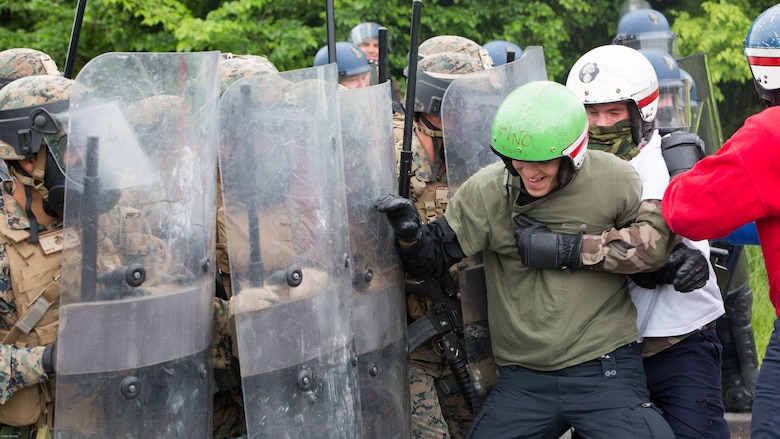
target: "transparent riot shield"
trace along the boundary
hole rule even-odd
[[[457,77],[447,89],[444,96],[441,109],[447,171],[447,179],[450,193],[454,194],[458,187],[475,172],[485,166],[500,160],[489,148],[493,117],[499,105],[508,94],[519,86],[529,82],[548,79],[542,46],[530,46],[525,50],[520,58],[516,61],[481,72],[471,73]]]
[[[214,208],[216,172],[216,129],[218,52],[195,53],[108,53],[95,58],[80,71],[71,94],[68,148],[52,148],[57,161],[66,166],[66,176],[60,321],[57,347],[56,438],[118,438],[122,437],[207,438],[211,436],[211,391],[208,355],[211,326],[211,300],[214,290]],[[165,120],[144,120],[159,97],[178,103]]]
[[[408,438],[411,434],[409,403],[408,357],[406,346],[406,325],[404,275],[394,243],[394,236],[383,215],[374,209],[373,204],[378,197],[397,191],[392,122],[392,107],[390,83],[386,82],[371,87],[339,91],[346,188],[346,201],[349,223],[350,250],[352,266],[352,318],[358,363],[363,430],[363,438]]]
[[[708,63],[707,53],[702,52],[676,60],[679,67],[691,75],[696,93],[696,102],[691,101],[693,114],[690,132],[695,132],[704,140],[707,154],[711,154],[719,150],[724,141],[714,92],[712,88],[712,81]],[[695,107],[697,103],[699,108]]]
[[[244,78],[231,85],[220,98],[220,166],[233,296],[232,307],[249,438],[360,437],[360,406],[351,317],[351,278],[341,139],[335,63],[324,66]]]
[[[481,72],[467,74],[459,77],[449,86],[443,98],[441,112],[449,191],[452,196],[464,181],[480,169],[501,160],[490,149],[492,120],[500,104],[509,93],[521,85],[538,80],[548,80],[542,47],[532,46],[525,49],[519,60]],[[474,410],[478,409],[497,381],[497,369],[493,360],[487,318],[487,301],[484,270],[481,254],[462,260],[458,265],[458,278],[464,327],[464,341],[472,387],[475,393]]]

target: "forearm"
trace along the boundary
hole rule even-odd
[[[660,269],[666,261],[675,245],[680,242],[681,238],[671,232],[661,213],[660,200],[644,200],[640,206],[636,221],[626,227],[610,229],[598,235],[592,234],[583,236],[581,256],[583,267],[604,271],[625,274],[629,274]]]
[[[42,360],[45,347],[20,348],[10,345],[0,345],[0,377],[2,380],[0,383],[0,404],[4,404],[16,391],[36,384],[45,382],[49,380],[48,376],[44,370]]]

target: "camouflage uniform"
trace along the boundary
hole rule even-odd
[[[56,336],[58,304],[54,302],[32,333],[19,339],[15,344],[0,344],[0,375],[3,384],[0,388],[0,426],[14,425],[18,427],[29,426],[40,426],[54,421],[42,415],[44,410],[50,410],[53,406],[54,383],[50,381],[42,362],[46,345],[51,344]],[[9,184],[5,184],[0,191],[0,221],[4,222],[0,239],[0,336],[5,338],[27,309],[19,309],[11,278],[13,268],[8,251],[15,251],[15,246],[6,241],[13,235],[19,236],[28,235],[30,224],[22,207],[13,198],[8,190]],[[40,232],[61,230],[61,223],[55,222],[48,227],[42,228]],[[38,335],[37,331],[45,327],[46,332]]]
[[[436,342],[438,338],[434,337],[410,353],[410,391],[412,411],[412,434],[415,439],[428,438],[463,438],[473,417],[460,392],[440,394],[437,388],[437,382],[452,381],[447,387],[457,389],[452,373]],[[437,163],[431,160],[430,151],[426,152],[419,136],[431,141],[433,150],[441,147],[442,130],[428,127],[420,120],[419,114],[432,111],[418,94],[415,98],[413,132],[411,144],[412,160],[410,174],[410,195],[424,224],[444,215],[449,198],[444,161]],[[445,75],[451,80],[452,74],[462,74],[481,71],[492,66],[488,53],[480,46],[467,38],[453,36],[438,36],[421,43],[419,53],[424,56],[418,64],[418,71],[423,71],[433,76],[438,74]],[[413,293],[407,293],[407,314],[410,320],[417,320],[433,309],[434,303],[428,298],[423,298]],[[396,143],[396,160],[399,165],[403,143],[403,119],[394,115],[394,136]],[[450,272],[456,277],[457,271],[453,268]],[[434,160],[440,157],[434,150]]]
[[[58,329],[59,297],[59,273],[62,241],[56,242],[57,232],[62,230],[61,219],[54,218],[45,226],[30,220],[23,207],[11,194],[16,188],[23,198],[39,196],[39,191],[26,186],[42,187],[42,175],[35,179],[20,174],[12,169],[0,188],[0,336],[3,340],[0,350],[0,425],[0,433],[24,436],[37,429],[41,436],[53,426],[53,414],[55,384],[44,369],[44,359],[51,356]],[[72,80],[53,75],[39,81],[40,76],[23,78],[13,81],[0,92],[0,110],[16,109],[65,99],[69,96]],[[14,49],[0,53],[5,78],[24,74],[47,74],[50,68],[56,73],[56,67],[49,57],[41,52],[24,49]],[[22,159],[10,144],[0,140],[0,159],[12,161]],[[39,319],[28,310],[45,304]],[[59,132],[49,139],[59,139]],[[12,71],[15,65],[21,70]],[[31,237],[32,227],[36,233]]]

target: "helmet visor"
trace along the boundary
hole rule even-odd
[[[659,130],[666,131],[675,131],[680,130],[687,131],[691,125],[690,81],[687,79],[672,81],[665,81],[660,84],[659,103],[656,118],[656,125]]]
[[[2,159],[18,160],[34,156],[40,149],[44,140],[49,144],[56,144],[66,137],[67,113],[69,102],[65,100],[43,105],[0,111],[0,141],[3,145]]]

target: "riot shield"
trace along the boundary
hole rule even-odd
[[[447,178],[450,194],[454,194],[462,183],[481,168],[500,160],[490,149],[492,123],[494,115],[502,101],[511,91],[526,83],[539,80],[548,80],[542,47],[532,46],[526,49],[519,60],[481,72],[466,74],[455,79],[444,94],[441,112],[447,170]],[[472,387],[476,395],[474,410],[478,409],[497,380],[497,369],[493,360],[487,318],[487,302],[484,271],[481,254],[462,260],[458,265],[458,278],[464,327],[464,341]]]
[[[471,175],[483,167],[500,160],[489,148],[493,117],[499,105],[508,94],[519,86],[532,81],[547,80],[547,75],[542,46],[530,46],[525,50],[520,58],[514,62],[483,71],[459,76],[448,87],[443,98],[441,112],[447,170],[447,181],[451,195]]]
[[[57,347],[56,438],[133,437],[178,438],[211,437],[211,389],[208,359],[215,274],[211,269],[214,258],[216,155],[216,129],[218,52],[195,53],[108,53],[91,60],[80,72],[72,89],[68,146],[52,152],[67,168],[63,239],[61,309]],[[145,123],[131,110],[138,102],[166,95],[181,105],[169,123]],[[164,223],[165,231],[152,228]]]
[[[707,154],[711,154],[719,150],[724,141],[715,97],[706,53],[702,52],[676,60],[679,67],[690,74],[694,83],[699,108],[694,113],[690,130],[696,133],[704,140]],[[692,110],[696,109],[692,105]]]
[[[351,320],[351,284],[347,221],[337,89],[337,72],[334,62],[324,66],[244,78],[231,85],[220,98],[220,162],[228,248],[233,289],[232,309],[249,438],[360,437],[360,406]]]
[[[344,167],[352,269],[352,319],[355,337],[355,349],[358,356],[358,370],[363,427],[363,438],[411,437],[409,402],[408,358],[406,346],[406,326],[404,276],[399,257],[394,247],[394,236],[384,217],[372,205],[378,197],[395,191],[397,186],[394,165],[394,153],[391,92],[389,81],[371,87],[339,91],[339,100],[344,157]]]

